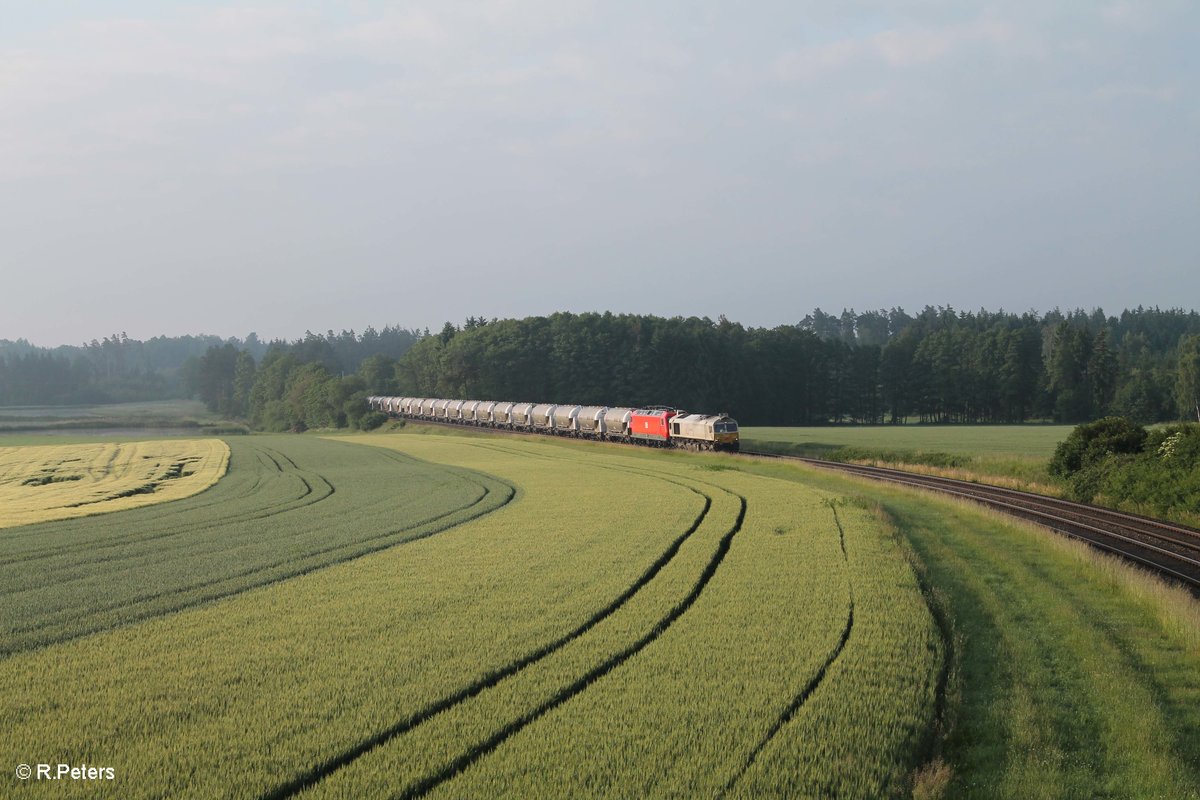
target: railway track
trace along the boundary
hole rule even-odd
[[[843,472],[890,483],[928,490],[972,501],[1018,518],[1033,522],[1154,571],[1182,584],[1200,598],[1200,530],[1104,508],[1001,487],[885,468],[762,452],[741,450],[743,456],[797,461],[818,467]],[[429,420],[412,420],[417,423],[472,430],[472,426]],[[485,428],[479,430],[537,436],[546,435],[535,431]]]
[[[1200,530],[1095,506],[989,485],[877,467],[750,451],[741,451],[747,455],[800,461],[815,466],[896,484],[919,488],[973,501],[1016,517],[1033,522],[1139,564],[1178,581],[1200,597]]]

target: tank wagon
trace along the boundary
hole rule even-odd
[[[545,434],[621,442],[661,447],[737,452],[740,446],[738,423],[726,414],[698,414],[662,406],[639,408],[500,401],[374,396],[367,398],[370,408],[393,417],[514,430],[533,431]]]

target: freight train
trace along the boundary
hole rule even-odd
[[[736,421],[725,414],[712,415],[692,413],[666,407],[636,408],[424,398],[374,396],[367,398],[371,409],[393,416],[406,419],[477,426],[665,447],[735,452],[739,450],[739,430]]]

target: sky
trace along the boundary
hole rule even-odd
[[[480,0],[419,3],[294,3],[0,1],[0,338],[73,345],[122,330],[134,338],[191,333],[296,338],[306,330],[441,327],[444,321],[590,310],[727,318],[754,326],[794,325],[810,311],[948,305],[958,309],[1200,307],[1200,6],[1194,2],[1089,2],[918,0],[913,2]]]

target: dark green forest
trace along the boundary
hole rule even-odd
[[[1116,414],[1144,423],[1189,418],[1195,411],[1200,355],[1200,316],[1195,311],[1138,309],[1110,318],[1100,311],[1020,315],[930,307],[913,317],[900,310],[828,315],[817,309],[796,325],[752,329],[727,320],[585,313],[491,321],[472,317],[460,326],[448,322],[438,334],[424,334],[398,359],[382,353],[364,360],[355,374],[340,373],[316,356],[322,347],[271,347],[261,362],[229,345],[207,351],[190,385],[214,409],[271,430],[377,425],[361,401],[369,394],[501,399],[623,405],[662,404],[697,410],[729,412],[745,424],[803,425],[849,423],[1016,423],[1037,420],[1079,422]]]
[[[367,412],[364,397],[373,394],[482,398],[620,405],[664,404],[695,410],[728,412],[745,424],[1082,422],[1116,414],[1145,424],[1200,416],[1200,314],[1194,311],[1137,308],[1107,317],[1101,310],[1018,314],[929,307],[914,316],[898,309],[829,315],[818,309],[794,325],[755,329],[727,320],[590,313],[498,320],[473,317],[435,333],[386,328],[383,332],[311,334],[292,342],[187,337],[136,342],[118,336],[64,353],[0,342],[0,403],[43,404],[191,396],[201,398],[213,411],[266,430],[371,426],[381,420]]]

